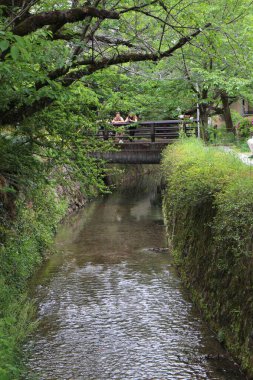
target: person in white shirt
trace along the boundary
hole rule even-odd
[[[247,143],[252,154],[249,158],[253,158],[253,132],[251,132],[251,136],[249,140],[247,140]]]
[[[122,116],[121,117],[120,112],[116,112],[116,114],[112,121],[112,123],[116,123],[115,124],[119,123],[124,122],[124,120]]]

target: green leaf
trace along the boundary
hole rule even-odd
[[[15,45],[11,47],[11,55],[13,59],[13,60],[17,60],[19,56],[19,50]]]
[[[7,40],[1,40],[0,43],[0,47],[1,51],[4,51],[8,49],[9,45],[9,41]]]

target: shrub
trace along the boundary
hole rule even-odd
[[[27,281],[41,261],[44,253],[50,247],[56,227],[66,210],[66,205],[64,201],[60,201],[57,197],[54,188],[50,184],[40,180],[29,187],[29,191],[25,194],[20,195],[16,203],[16,214],[14,220],[5,225],[5,238],[1,245],[0,250],[1,263],[0,272],[0,379],[11,380],[19,378],[21,366],[19,360],[19,349],[21,343],[34,326],[31,322],[31,318],[33,311],[33,305],[25,296]]]
[[[243,138],[247,138],[249,137],[251,132],[252,132],[252,125],[251,121],[247,119],[244,119],[239,123],[237,128],[239,137]]]
[[[252,294],[253,283],[253,180],[251,168],[245,165],[233,154],[211,147],[206,147],[202,142],[195,139],[181,141],[167,148],[164,153],[163,162],[163,172],[167,180],[167,187],[164,196],[164,212],[169,240],[184,280],[191,290],[195,300],[215,330],[223,332],[224,342],[232,353],[240,360],[244,368],[253,374],[252,356],[253,352],[252,340],[253,300]]]

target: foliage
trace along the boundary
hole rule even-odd
[[[159,21],[152,29],[155,36],[159,37],[168,11],[161,4],[148,1],[139,8],[133,0],[119,1],[116,6],[112,0],[102,3],[96,0],[90,1],[87,7],[80,1],[60,1],[28,2],[3,0],[0,4],[0,145],[0,174],[7,183],[2,190],[4,198],[10,198],[10,192],[17,194],[29,180],[29,171],[43,174],[45,182],[50,176],[51,171],[64,167],[67,172],[66,177],[60,169],[57,181],[62,182],[69,178],[80,181],[81,188],[87,193],[92,194],[98,190],[107,191],[103,181],[104,171],[104,164],[93,157],[92,153],[110,149],[111,145],[95,137],[100,127],[105,125],[106,121],[118,107],[126,112],[140,107],[142,111],[146,99],[133,97],[134,83],[131,78],[118,69],[110,69],[111,65],[126,64],[127,68],[130,62],[152,60],[170,56],[168,41],[160,43],[147,32],[143,25],[154,20],[153,12],[158,11]],[[202,32],[194,23],[192,37],[188,33],[179,41],[181,34],[172,28],[165,34],[177,49]],[[118,80],[126,96],[119,95],[119,90],[115,90]],[[174,3],[171,11],[179,13],[184,12]],[[105,74],[100,73],[101,69],[109,68]],[[146,45],[154,45],[152,50]],[[60,17],[60,21],[51,21]]]
[[[250,36],[250,28],[244,26],[250,23],[251,2],[247,0],[235,4],[234,0],[213,1],[212,3],[204,1],[190,3],[186,1],[144,1],[139,7],[134,0],[114,2],[109,0],[103,3],[96,0],[89,2],[90,7],[95,7],[98,13],[105,12],[98,24],[99,14],[88,18],[83,14],[83,20],[68,19],[69,15],[82,7],[81,2],[54,1],[39,2],[26,4],[29,12],[25,13],[22,7],[24,3],[18,0],[16,4],[4,0],[0,26],[0,48],[2,52],[0,70],[1,79],[0,106],[2,111],[1,124],[15,124],[23,121],[56,101],[64,102],[63,96],[75,96],[68,88],[74,85],[78,79],[83,83],[83,88],[95,84],[101,105],[99,117],[119,109],[126,113],[130,111],[140,112],[147,118],[165,118],[178,116],[180,108],[182,113],[196,108],[197,99],[202,109],[206,105],[220,108],[219,91],[226,91],[229,96],[238,96],[239,92],[249,95],[252,83],[250,79],[252,42]],[[68,13],[62,23],[51,24],[49,18],[56,10],[59,15],[68,8]],[[111,67],[118,64],[121,71],[107,69],[106,73],[101,73],[101,69]],[[213,25],[206,32],[198,30],[209,22]],[[26,26],[24,34],[20,32],[20,25]],[[196,34],[189,38],[190,31]],[[187,47],[187,41],[194,40]],[[18,17],[22,12],[22,22]],[[242,32],[238,38],[238,28]],[[117,75],[120,82],[117,87]],[[40,23],[35,23],[40,18]]]
[[[240,121],[237,127],[237,129],[239,137],[246,138],[248,138],[253,130],[251,121],[247,119],[243,119],[245,120]]]
[[[198,36],[202,31],[199,26],[205,29],[205,25],[199,25],[193,11],[189,19],[189,4],[184,0],[179,4],[176,0],[170,1],[145,1],[139,6],[132,0],[115,2],[110,0],[103,3],[98,0],[89,1],[89,7],[84,7],[82,1],[59,1],[30,2],[25,4],[27,13],[22,7],[24,3],[19,0],[15,3],[5,0],[1,4],[7,4],[0,15],[0,49],[2,49],[0,71],[2,84],[0,90],[1,124],[21,122],[26,118],[47,107],[72,85],[107,67],[124,64],[128,67],[129,62],[152,61],[170,57],[171,53]],[[168,23],[167,17],[174,14],[180,16],[180,20],[174,20],[174,26]],[[187,22],[187,28],[181,27],[182,22]],[[152,34],[146,27],[152,27]]]
[[[189,286],[196,301],[215,330],[222,331],[222,336],[227,347],[237,358],[252,376],[253,370],[251,359],[252,355],[251,341],[253,310],[252,294],[253,284],[252,280],[253,230],[253,180],[251,168],[242,163],[234,154],[224,152],[216,148],[204,146],[200,141],[193,139],[189,141],[183,140],[167,149],[164,154],[163,163],[163,170],[167,180],[167,188],[164,197],[164,212],[169,238],[184,280]]]
[[[0,272],[0,310],[6,310],[0,330],[6,332],[5,350],[1,351],[0,359],[6,363],[1,376],[6,378],[8,371],[16,378],[15,368],[10,368],[16,340],[16,333],[10,329],[10,321],[17,327],[21,307],[15,300],[50,242],[52,233],[63,210],[54,193],[55,186],[78,181],[83,192],[92,195],[99,191],[106,191],[103,179],[105,172],[104,163],[93,158],[92,153],[112,149],[110,143],[94,138],[100,127],[105,127],[115,111],[140,113],[143,118],[152,119],[177,118],[180,112],[196,111],[196,102],[208,113],[222,111],[220,92],[224,91],[230,96],[236,97],[242,95],[249,99],[252,86],[251,74],[252,68],[252,4],[250,0],[222,0],[190,2],[186,0],[105,1],[91,0],[84,4],[80,0],[44,1],[2,0],[0,4],[0,216],[1,223],[0,236],[2,265]],[[208,170],[204,175],[207,188],[209,175]],[[8,303],[7,294],[12,294]],[[14,337],[10,341],[11,330]]]
[[[46,184],[41,180],[32,184],[17,202],[15,222],[5,223],[5,242],[1,244],[0,251],[1,260],[0,279],[0,378],[10,380],[18,378],[20,373],[19,352],[20,345],[24,339],[34,326],[31,322],[31,317],[33,314],[33,306],[24,293],[26,288],[27,281],[41,261],[46,251],[50,246],[57,225],[64,214],[66,209],[66,203],[58,199],[54,187],[50,184]]]
[[[201,107],[217,98],[216,106],[220,107],[217,89],[225,90],[231,95],[236,96],[247,87],[251,87],[251,81],[245,78],[245,72],[249,78],[250,63],[243,70],[241,49],[233,43],[233,39],[239,27],[243,35],[239,41],[247,41],[247,58],[251,57],[251,42],[248,29],[241,28],[250,17],[250,1],[244,0],[236,6],[233,0],[194,3],[171,1],[144,1],[139,7],[134,0],[114,2],[110,0],[102,3],[96,0],[89,2],[90,7],[95,7],[98,14],[87,17],[83,14],[81,19],[67,18],[83,5],[78,1],[51,1],[25,3],[27,14],[23,8],[24,2],[20,1],[12,2],[3,0],[0,17],[0,68],[1,86],[0,91],[1,131],[17,138],[26,140],[32,155],[36,154],[47,164],[58,166],[60,162],[68,166],[73,174],[92,192],[95,185],[104,190],[102,178],[103,170],[91,157],[90,152],[109,149],[108,144],[100,144],[90,136],[98,131],[97,119],[103,127],[117,109],[125,115],[130,111],[141,114],[142,118],[155,119],[177,118],[179,113],[196,109],[197,99]],[[49,16],[62,15],[67,10],[63,23],[50,23]],[[232,66],[235,47],[240,59]],[[199,96],[208,87],[209,91],[205,100]],[[210,20],[213,26],[204,31],[204,27]],[[212,71],[208,64],[212,60]],[[224,11],[217,14],[217,8]],[[241,78],[236,80],[234,73]],[[105,12],[101,17],[98,12]]]
[[[96,93],[89,88],[85,89],[81,84],[75,84],[67,94],[64,91],[49,112],[46,110],[35,116],[32,120],[28,119],[18,126],[5,128],[0,137],[0,171],[15,191],[22,190],[35,176],[44,177],[45,182],[56,167],[67,167],[67,178],[71,177],[73,181],[79,180],[81,187],[86,194],[92,194],[98,189],[104,192],[105,186],[103,180],[104,164],[98,165],[98,161],[92,157],[92,152],[110,149],[110,144],[94,137],[99,127],[96,121],[96,113],[98,102]],[[59,183],[64,182],[66,177],[61,169],[58,176]]]
[[[205,33],[199,37],[197,41],[185,46],[174,54],[173,58],[169,61],[161,61],[159,64],[159,71],[164,79],[178,79],[185,88],[185,94],[179,88],[178,97],[180,97],[186,102],[181,107],[183,113],[196,113],[196,105],[198,101],[200,112],[200,118],[203,126],[206,128],[208,124],[208,118],[216,114],[224,115],[227,129],[232,129],[231,120],[227,113],[229,114],[229,109],[228,105],[240,98],[245,98],[252,102],[252,75],[248,74],[252,72],[252,64],[251,60],[252,48],[252,37],[250,24],[252,16],[251,4],[245,2],[235,5],[234,1],[213,1],[204,11],[199,9],[198,17],[204,21],[209,20],[213,26],[207,35]],[[198,5],[202,7],[203,3]],[[228,113],[224,112],[225,108]]]
[[[190,97],[184,84],[176,80],[159,79],[156,75],[157,65],[145,63],[141,69],[140,65],[133,67],[127,71],[122,68],[109,68],[102,72],[93,74],[90,78],[85,80],[85,83],[96,93],[99,100],[99,104],[97,110],[99,121],[104,119],[111,120],[115,113],[118,109],[125,118],[130,111],[140,115],[143,120],[163,120],[173,118],[178,118],[180,106],[186,106],[186,97]],[[183,98],[181,91],[179,95],[180,85],[185,96]],[[187,105],[191,106],[191,100]]]
[[[207,136],[208,144],[221,145],[229,145],[234,144],[237,142],[236,137],[233,132],[228,132],[225,126],[222,126],[218,128],[210,126],[206,128],[206,132]]]

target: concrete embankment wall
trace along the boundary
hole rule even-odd
[[[217,334],[218,339],[222,342],[241,365],[248,375],[253,378],[253,174],[251,169],[242,163],[235,155],[222,152],[217,149],[205,147],[202,143],[192,139],[172,145],[164,152],[163,163],[163,172],[167,181],[167,185],[163,201],[163,209],[166,222],[168,238],[174,257],[175,262],[185,283],[190,290],[193,299]]]

